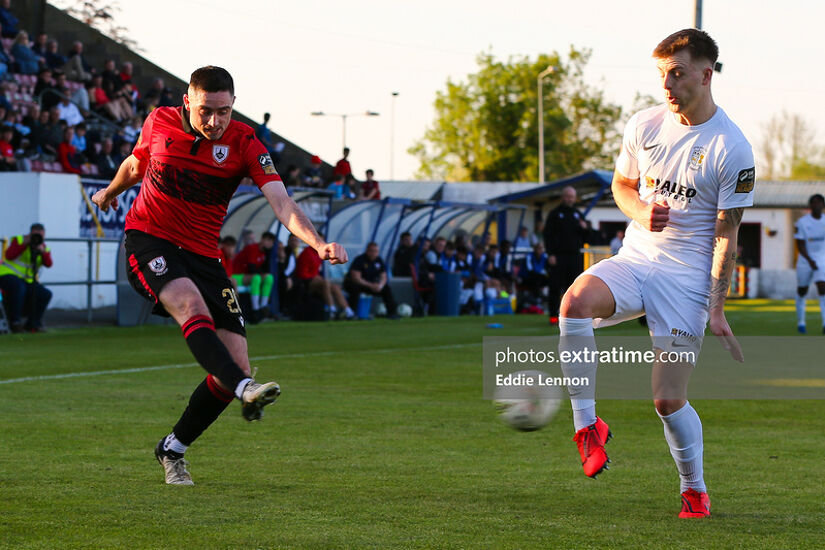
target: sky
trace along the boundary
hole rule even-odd
[[[380,117],[348,116],[346,143],[356,177],[371,167],[379,181],[413,179],[419,164],[407,151],[434,120],[433,99],[449,79],[459,81],[477,70],[476,55],[489,50],[498,58],[568,51],[571,46],[593,50],[585,75],[587,83],[604,91],[606,99],[629,109],[637,92],[663,97],[651,51],[660,40],[674,31],[693,25],[695,0],[642,0],[577,2],[568,0],[348,0],[344,3],[319,0],[119,0],[121,23],[144,50],[143,55],[184,80],[199,66],[210,64],[226,67],[236,80],[236,109],[258,121],[267,110],[273,115],[269,128],[334,165],[342,149],[342,117],[336,116],[312,117],[313,110],[342,115],[378,111]],[[821,25],[825,18],[825,1],[703,0],[703,28],[718,42],[723,71],[714,75],[713,92],[715,100],[741,128],[754,146],[763,139],[763,124],[784,110],[803,115],[821,139],[825,112],[819,108],[825,88],[825,73],[821,69]]]

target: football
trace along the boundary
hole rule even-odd
[[[499,386],[494,393],[494,405],[498,412],[499,418],[506,424],[512,428],[521,431],[533,431],[538,430],[548,424],[560,406],[562,397],[560,389],[553,385],[536,384],[527,386]],[[529,377],[536,381],[546,381],[548,375],[540,371],[521,371],[513,375],[521,375],[525,378]]]
[[[412,313],[413,313],[412,308],[409,304],[402,303],[397,306],[396,312],[399,316],[404,318],[411,317]]]

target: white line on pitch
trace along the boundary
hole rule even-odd
[[[195,362],[187,363],[109,370],[57,374],[16,378],[0,380],[0,385],[17,383],[21,382],[51,380],[118,374],[134,373],[185,368],[200,366]],[[393,353],[411,351],[432,351],[446,349],[456,349],[470,347],[481,346],[481,343],[471,343],[469,344],[462,344],[409,348],[392,348],[368,350],[349,350],[268,355],[262,356],[250,357],[250,362],[278,359],[327,356],[345,353]]]

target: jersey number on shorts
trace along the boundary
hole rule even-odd
[[[226,304],[229,312],[234,313],[240,313],[241,311],[239,307],[238,308],[239,301],[238,297],[234,288],[226,288],[222,290],[222,297],[227,299]]]

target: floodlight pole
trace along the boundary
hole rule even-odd
[[[396,91],[392,92],[391,111],[391,118],[390,155],[390,179],[394,181],[394,152],[395,130],[395,105],[399,92]]]
[[[368,110],[367,111],[358,113],[327,113],[323,111],[316,111],[309,113],[313,116],[336,116],[342,118],[342,149],[346,147],[346,122],[348,117],[353,116],[380,116],[380,113]]]
[[[695,0],[695,11],[694,28],[701,30],[702,28],[702,0]]]
[[[555,66],[549,66],[539,74],[537,78],[538,92],[538,151],[539,155],[538,164],[538,179],[539,183],[544,183],[545,179],[545,166],[544,143],[544,131],[543,108],[543,87],[542,82],[544,77],[553,73],[555,70]]]

